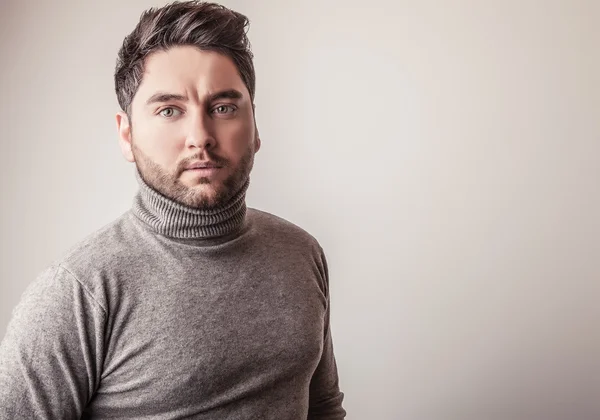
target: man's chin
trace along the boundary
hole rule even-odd
[[[201,177],[203,178],[199,178],[192,180],[188,180],[185,182],[181,182],[184,186],[190,189],[207,188],[214,188],[214,186],[216,182],[215,181],[205,177]]]
[[[214,185],[208,184],[195,184],[197,185],[187,186],[187,192],[181,201],[188,206],[196,208],[209,209],[215,207],[223,203],[218,203],[219,192]]]

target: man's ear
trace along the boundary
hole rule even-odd
[[[256,129],[255,134],[255,146],[254,151],[255,153],[259,151],[261,146],[261,141],[258,129]]]
[[[261,141],[259,132],[257,127],[256,120],[256,112],[255,114],[256,107],[254,103],[253,105],[254,124],[255,126],[255,147],[254,151],[255,153],[259,151],[261,146]]]
[[[116,120],[117,128],[119,136],[119,144],[123,155],[127,161],[131,162],[135,162],[134,156],[132,150],[132,145],[131,126],[129,117],[126,113],[121,111],[116,114]]]

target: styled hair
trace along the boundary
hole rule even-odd
[[[118,53],[114,78],[116,95],[121,109],[129,114],[132,101],[143,78],[146,57],[157,51],[165,51],[174,46],[194,46],[200,49],[218,52],[230,58],[234,63],[254,102],[255,90],[255,73],[250,43],[247,36],[249,21],[246,16],[218,4],[198,1],[176,1],[160,8],[151,8],[143,12],[134,30],[126,37]]]

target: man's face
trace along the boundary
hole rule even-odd
[[[155,52],[146,59],[143,79],[132,102],[130,114],[131,120],[122,111],[116,115],[122,151],[127,160],[135,162],[144,181],[162,194],[183,204],[198,208],[213,208],[227,202],[244,185],[253,165],[254,155],[260,147],[260,140],[256,129],[253,106],[250,95],[233,62],[228,57],[212,51],[203,51],[191,46],[178,46],[165,51]]]

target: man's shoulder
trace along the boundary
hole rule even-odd
[[[104,264],[114,264],[114,259],[125,254],[127,249],[131,249],[131,234],[134,227],[130,219],[130,212],[126,212],[111,222],[91,233],[70,247],[54,264],[63,266],[66,268],[71,268],[77,271],[93,266],[99,267]]]
[[[311,233],[299,226],[279,216],[258,209],[248,208],[248,214],[255,230],[258,235],[267,237],[270,241],[281,242],[288,244],[295,243],[293,244],[309,246],[320,250],[320,245],[317,239]]]

